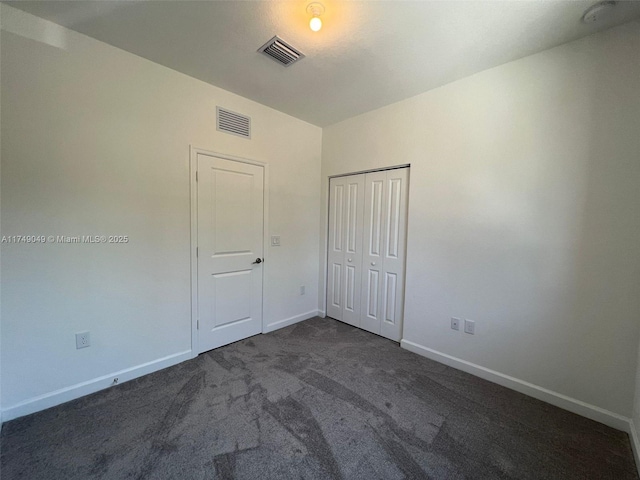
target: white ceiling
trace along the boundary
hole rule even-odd
[[[587,25],[581,22],[582,13],[595,1],[349,1],[321,0],[326,9],[323,29],[316,34],[308,28],[307,0],[272,1],[23,1],[6,3],[214,85],[233,92],[317,125],[324,126],[409,97],[469,75],[549,48],[640,17],[640,1],[619,2],[612,14],[600,23]],[[287,69],[255,51],[276,33],[306,54],[305,58]]]

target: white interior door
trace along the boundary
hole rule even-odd
[[[364,208],[364,175],[352,175],[354,176],[339,177],[330,179],[330,193],[329,220],[330,226],[328,256],[328,286],[327,313],[330,317],[338,319],[355,326],[359,326],[360,320],[361,295],[362,239]]]
[[[198,335],[198,354],[259,333],[262,329],[263,237],[264,168],[260,166],[229,160],[199,153],[197,157],[197,199],[198,291],[197,295]]]

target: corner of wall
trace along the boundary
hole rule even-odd
[[[633,430],[631,426],[632,420],[616,413],[582,401],[519,379],[484,367],[430,348],[402,338],[401,347],[412,352],[438,362],[529,396],[563,409],[598,422],[621,431],[629,432]]]

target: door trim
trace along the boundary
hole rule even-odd
[[[259,166],[264,168],[263,211],[263,255],[267,258],[269,243],[268,239],[269,199],[269,170],[268,163],[199,148],[190,145],[190,243],[191,293],[191,358],[198,357],[198,330],[197,326],[198,298],[198,265],[196,252],[197,246],[198,216],[197,188],[196,175],[198,154],[202,154],[236,162]],[[267,275],[269,268],[269,262],[265,261],[262,267],[263,282],[262,295],[262,333],[266,333],[268,312],[265,306],[265,299],[264,292]]]
[[[410,168],[411,164],[401,164],[396,166],[384,167],[378,168],[348,173],[344,173],[331,175],[327,178],[331,179],[334,178],[350,176],[363,174],[376,172],[393,170],[406,168]]]

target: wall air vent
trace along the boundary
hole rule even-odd
[[[300,52],[300,51],[285,42],[277,36],[275,36],[262,46],[258,51],[270,57],[282,65],[287,67],[306,56]]]
[[[217,126],[217,130],[239,136],[245,138],[251,139],[251,118],[247,116],[236,113],[221,107],[216,107]]]

